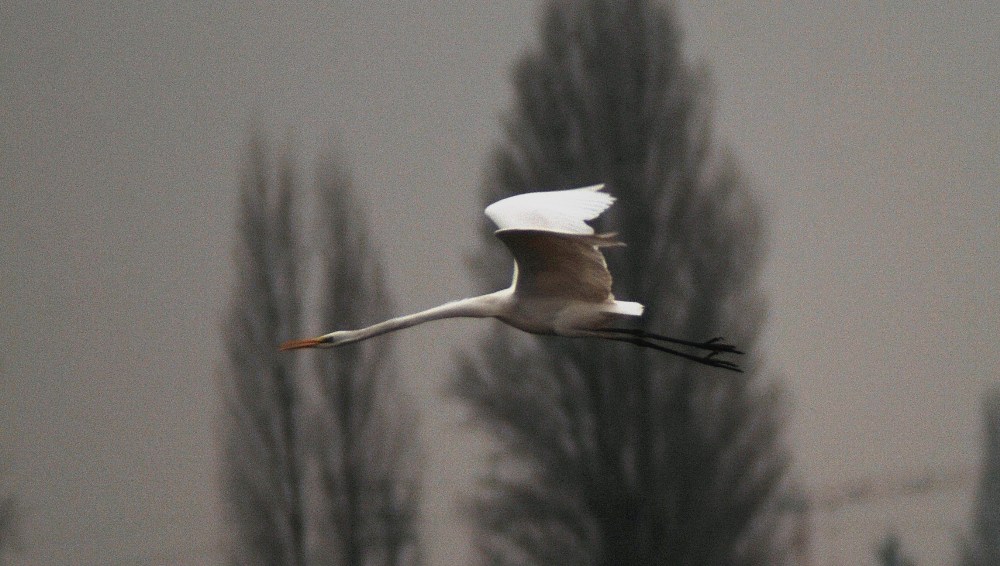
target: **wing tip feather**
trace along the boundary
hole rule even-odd
[[[485,208],[485,214],[501,229],[537,229],[576,234],[593,234],[595,230],[585,222],[597,218],[615,202],[616,197],[604,192],[598,192],[606,187],[605,182],[573,189],[554,191],[545,191],[515,195],[492,203]]]

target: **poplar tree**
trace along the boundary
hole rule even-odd
[[[974,513],[971,532],[963,550],[962,562],[963,566],[983,566],[1000,564],[1000,388],[989,393],[984,404],[984,434],[982,468],[974,505]]]
[[[277,351],[281,342],[301,336],[307,295],[300,274],[310,262],[303,250],[297,201],[300,191],[290,159],[282,160],[275,173],[263,142],[258,136],[251,145],[249,163],[242,183],[236,283],[225,328],[228,365],[223,382],[224,418],[223,488],[230,528],[230,562],[267,565],[326,564],[341,566],[418,564],[420,557],[416,534],[418,482],[415,448],[415,416],[400,388],[390,340],[384,339],[312,355],[310,366],[308,354]],[[385,316],[390,300],[376,251],[368,237],[366,219],[353,201],[351,183],[345,170],[333,159],[321,169],[317,226],[308,240],[319,257],[319,324],[324,328],[352,326]]]
[[[286,156],[275,171],[262,138],[256,135],[251,144],[248,163],[242,179],[237,243],[235,256],[236,280],[224,332],[228,366],[223,379],[224,418],[223,455],[223,487],[231,539],[229,546],[230,560],[236,564],[274,564],[301,565],[306,563],[304,490],[305,484],[301,446],[302,405],[299,398],[295,357],[278,352],[277,344],[300,333],[301,293],[297,271],[299,262],[295,216],[295,181],[292,164]]]
[[[16,548],[18,540],[18,509],[16,499],[12,496],[4,496],[0,501],[0,564],[5,564],[7,555]]]
[[[317,452],[323,504],[316,527],[323,540],[320,563],[340,565],[418,565],[421,555],[417,539],[418,485],[415,414],[399,384],[390,336],[338,348],[335,352],[319,352],[315,359],[321,394],[313,444]],[[367,218],[355,202],[350,175],[335,159],[329,159],[319,172],[321,229],[318,236],[323,287],[320,302],[320,326],[325,329],[361,327],[389,317],[392,309],[379,255],[367,232]]]
[[[563,189],[604,182],[619,200],[596,224],[597,231],[615,231],[628,247],[606,251],[616,297],[645,303],[647,312],[638,324],[647,331],[699,341],[720,335],[749,353],[740,362],[747,372],[738,375],[629,345],[570,338],[530,338],[499,328],[487,344],[466,359],[455,387],[500,439],[509,457],[501,457],[483,483],[485,492],[476,504],[480,547],[492,564],[783,564],[796,562],[804,524],[799,497],[788,480],[789,455],[782,436],[784,409],[776,377],[766,371],[758,342],[767,309],[759,280],[764,251],[764,222],[748,183],[730,152],[712,139],[710,90],[706,72],[687,63],[682,55],[680,34],[670,10],[651,0],[558,0],[547,3],[538,46],[522,57],[514,69],[515,103],[505,122],[506,137],[493,155],[483,196],[484,204],[518,193],[544,189]],[[483,222],[483,246],[472,262],[486,290],[509,283],[510,259]]]

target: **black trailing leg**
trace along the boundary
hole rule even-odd
[[[702,364],[738,372],[744,371],[736,363],[715,358],[720,354],[727,353],[739,355],[745,354],[733,345],[726,343],[722,337],[716,337],[704,342],[697,342],[669,337],[652,333],[639,329],[606,328],[598,331],[607,333],[604,337],[613,340],[631,343],[640,346],[654,349],[675,355]],[[705,351],[705,354],[694,354],[667,347],[653,341],[667,342]]]

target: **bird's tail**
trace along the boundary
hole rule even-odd
[[[642,315],[645,307],[639,302],[621,301],[615,300],[608,309],[608,312],[621,315],[638,317]]]

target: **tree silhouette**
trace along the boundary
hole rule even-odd
[[[230,560],[238,564],[327,564],[343,566],[417,564],[420,556],[416,540],[417,480],[414,443],[415,417],[398,388],[390,341],[380,340],[315,356],[312,365],[296,363],[302,356],[278,352],[277,344],[300,335],[306,295],[298,272],[306,259],[300,249],[297,204],[298,184],[290,158],[283,158],[274,172],[263,140],[258,135],[251,143],[249,162],[242,182],[236,284],[225,328],[228,365],[223,382],[225,405],[223,487],[231,531]],[[350,182],[345,171],[334,160],[322,170],[316,236],[309,241],[320,241],[320,321],[323,328],[352,324],[384,315],[390,302],[375,252],[367,236],[365,218],[352,202]]]
[[[225,340],[229,366],[222,384],[225,412],[223,487],[232,529],[231,560],[239,564],[306,564],[304,496],[304,480],[300,438],[301,404],[298,398],[294,357],[279,353],[275,344],[299,333],[301,296],[297,275],[298,249],[296,242],[294,179],[291,161],[284,158],[275,177],[263,140],[257,135],[251,143],[249,162],[241,183],[239,235],[235,259],[237,269],[236,284],[225,329]]]
[[[886,536],[878,549],[878,557],[882,566],[914,566],[914,562],[902,551],[902,544],[898,536],[894,533]]]
[[[647,0],[557,0],[548,4],[538,48],[522,58],[515,70],[515,111],[506,119],[506,140],[494,155],[484,202],[539,188],[561,189],[605,182],[618,199],[596,228],[616,232],[630,247],[607,252],[618,298],[646,303],[645,330],[701,341],[721,334],[750,353],[741,361],[748,373],[736,375],[631,346],[561,338],[528,339],[501,329],[480,352],[466,360],[455,386],[503,441],[513,458],[500,461],[484,482],[486,491],[476,508],[482,531],[479,544],[493,564],[780,564],[794,562],[803,522],[788,476],[789,457],[781,436],[783,413],[780,390],[763,370],[756,344],[766,309],[758,279],[764,250],[762,217],[733,158],[710,138],[707,74],[688,65],[681,56],[680,35],[667,8]],[[510,260],[483,223],[484,246],[472,263],[490,290],[508,282]]]
[[[17,502],[13,496],[4,496],[0,501],[0,564],[5,564],[7,554],[16,547],[18,534],[17,522],[18,520]]]
[[[981,476],[976,497],[972,530],[963,550],[962,562],[963,566],[980,566],[1000,564],[1000,388],[989,393],[984,404],[985,435]]]
[[[406,565],[419,563],[420,555],[416,534],[417,506],[417,483],[415,444],[415,417],[398,386],[398,376],[392,357],[392,338],[386,337],[338,349],[335,353],[322,352],[315,358],[322,399],[314,430],[319,470],[319,480],[324,503],[318,522],[318,531],[328,538],[320,563],[346,565]],[[325,288],[322,294],[321,321],[322,328],[354,328],[387,317],[392,307],[377,255],[365,229],[365,216],[353,201],[351,180],[336,159],[329,159],[320,174],[321,247]]]

